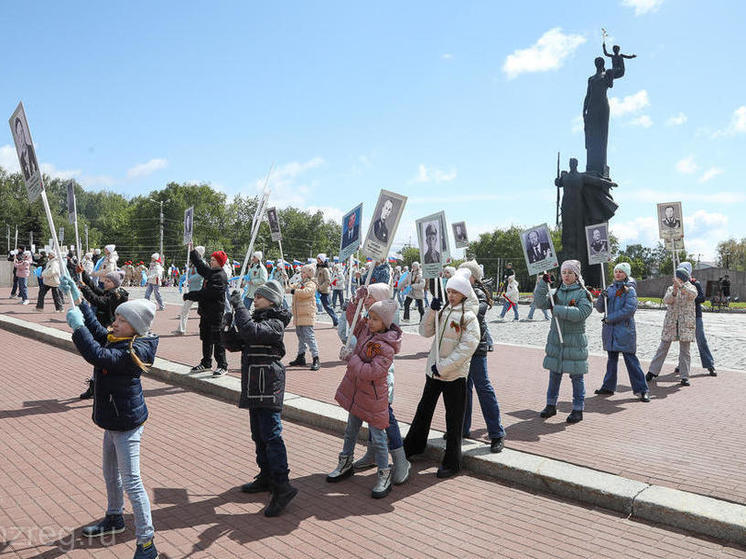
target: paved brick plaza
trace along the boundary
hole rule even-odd
[[[332,487],[324,481],[324,474],[334,466],[341,442],[338,436],[286,422],[285,434],[289,451],[292,480],[302,491],[282,517],[267,520],[261,513],[267,495],[251,496],[238,492],[236,487],[256,474],[246,412],[230,405],[146,378],[143,384],[151,413],[143,438],[142,475],[152,500],[157,544],[164,558],[191,557],[297,558],[302,557],[466,557],[557,558],[746,557],[746,551],[657,526],[625,519],[615,514],[541,495],[468,474],[438,482],[433,462],[416,462],[412,480],[379,502],[368,497],[374,474],[369,472]],[[0,343],[18,364],[0,369],[4,389],[0,395],[0,419],[3,435],[0,444],[0,526],[1,532],[0,557],[77,557],[115,558],[130,557],[134,545],[132,516],[126,515],[128,531],[105,546],[79,538],[80,528],[103,513],[105,492],[100,473],[101,430],[90,421],[90,404],[71,396],[90,369],[79,356],[0,329]]]
[[[541,368],[543,353],[542,349],[497,345],[495,352],[489,354],[489,371],[497,392],[507,432],[506,446],[624,476],[628,478],[746,504],[746,420],[742,411],[742,396],[746,391],[746,373],[724,372],[714,379],[701,369],[693,368],[692,387],[680,387],[671,365],[666,365],[658,383],[652,390],[653,401],[646,405],[632,397],[624,365],[620,363],[620,384],[617,394],[611,397],[595,396],[592,391],[600,386],[605,366],[605,358],[590,356],[590,373],[586,378],[586,412],[584,422],[570,427],[563,421],[570,410],[571,388],[569,381],[563,383],[558,415],[546,422],[537,416],[543,406],[548,374]],[[317,333],[323,366],[319,374],[297,368],[289,369],[287,391],[330,403],[345,369],[337,356],[339,344],[336,334],[329,323],[318,323]],[[396,393],[394,407],[397,416],[404,421],[412,420],[424,381],[424,359],[430,343],[417,335],[406,334],[401,354],[396,359]],[[169,305],[166,311],[157,314],[154,330],[162,335],[158,357],[190,365],[197,363],[201,355],[195,309],[189,323],[191,335],[176,338],[169,333],[176,327],[177,306]],[[63,316],[48,310],[42,315],[3,298],[0,302],[0,312],[69,331]],[[472,430],[473,438],[486,437],[485,426],[475,398],[476,409]],[[60,398],[79,394],[87,372],[83,371],[65,389]],[[286,333],[287,361],[295,355],[297,340],[292,325]],[[231,374],[239,375],[240,355],[228,353]],[[433,424],[434,428],[443,429],[445,425],[443,410],[439,405]]]

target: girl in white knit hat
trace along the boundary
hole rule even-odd
[[[247,271],[245,278],[246,283],[244,290],[244,296],[243,303],[247,310],[251,310],[251,308],[256,290],[268,280],[268,273],[266,268],[262,262],[263,254],[261,251],[255,251],[251,258],[251,263]]]

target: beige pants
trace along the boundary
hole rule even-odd
[[[691,342],[679,341],[679,357],[678,361],[679,373],[682,379],[689,377],[691,358],[690,350]],[[650,364],[649,371],[655,375],[659,374],[661,370],[672,342],[662,340],[653,359]]]

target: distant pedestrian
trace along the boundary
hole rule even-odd
[[[31,273],[32,257],[31,252],[24,250],[20,255],[20,259],[15,260],[14,265],[14,271],[15,275],[14,280],[14,285],[17,284],[18,294],[21,300],[20,304],[25,305],[29,305],[28,294],[28,281]]]
[[[287,365],[293,367],[307,365],[305,354],[307,346],[310,351],[312,359],[310,370],[315,371],[320,369],[319,353],[314,331],[315,318],[316,314],[315,297],[317,287],[314,281],[315,270],[313,264],[306,264],[301,269],[301,277],[299,283],[290,283],[288,290],[292,296],[292,314],[298,340],[298,353],[296,358]]]
[[[371,444],[375,450],[376,464],[378,468],[376,483],[371,492],[372,498],[382,498],[390,493],[392,482],[388,456],[386,428],[389,424],[387,376],[395,354],[401,349],[402,331],[392,322],[398,305],[392,300],[388,298],[373,304],[370,308],[368,317],[362,318],[356,325],[354,332],[358,342],[353,353],[347,357],[347,366],[345,374],[336,392],[335,399],[349,413],[342,451],[339,455],[337,467],[326,478],[328,482],[338,482],[354,474],[353,455],[362,421],[367,422],[372,439]]]
[[[197,272],[196,267],[192,264],[187,269],[185,276],[186,293],[202,289],[204,278]],[[189,312],[196,301],[185,298],[180,313],[179,325],[177,329],[171,333],[178,335],[185,335],[187,331],[187,323]],[[205,246],[196,246],[195,250],[202,259],[204,256]],[[180,284],[179,290],[182,295],[183,289]]]
[[[717,376],[714,360],[705,334],[701,304],[706,300],[705,294],[700,282],[692,276],[690,281],[697,291],[697,296],[695,299],[695,335],[702,368],[707,369],[711,376]],[[685,268],[691,275],[693,270],[690,262],[682,262],[679,266]],[[678,366],[676,372],[679,373]]]
[[[268,280],[268,272],[262,261],[263,255],[262,251],[255,251],[251,258],[251,264],[248,269],[245,277],[246,283],[244,290],[244,296],[243,303],[246,309],[251,310],[251,308],[256,290]]]
[[[346,287],[346,277],[341,265],[338,263],[334,265],[331,277],[332,298],[331,305],[334,308],[337,301],[339,301],[339,306],[341,310],[344,306],[345,300],[344,294]]]
[[[536,308],[535,301],[532,300],[527,316],[526,320],[533,320],[533,316],[535,312]],[[550,320],[549,311],[545,308],[541,310],[545,320]],[[535,289],[542,277],[546,272],[541,273],[543,274],[538,274],[536,281]]]
[[[331,275],[329,269],[329,264],[327,255],[321,252],[317,257],[315,277],[314,280],[317,286],[321,304],[332,320],[333,326],[336,328],[338,324],[338,318],[333,308],[330,304],[329,298],[329,294],[331,286]]]
[[[505,301],[500,316],[501,320],[506,314],[512,307],[514,315],[514,322],[519,320],[518,304],[519,294],[519,284],[515,277],[515,273],[507,277],[507,284],[505,290],[504,297]]]
[[[546,399],[546,407],[540,413],[541,418],[548,418],[557,414],[556,406],[563,374],[568,374],[572,382],[573,394],[572,411],[566,419],[567,423],[576,423],[583,420],[585,391],[584,376],[588,370],[588,354],[585,324],[593,309],[592,296],[586,288],[582,279],[580,263],[576,260],[566,260],[561,267],[562,283],[553,295],[550,289],[549,276],[545,274],[534,291],[534,300],[538,309],[552,308],[555,319],[551,323],[546,345],[543,367],[549,370],[549,382]],[[560,341],[558,331],[562,334],[563,341]]]
[[[612,395],[616,390],[619,353],[622,353],[634,395],[644,402],[650,402],[648,387],[636,353],[636,328],[634,317],[638,304],[635,286],[630,282],[631,266],[626,262],[621,262],[614,267],[614,282],[598,298],[595,305],[597,311],[607,313],[603,320],[602,335],[603,346],[608,355],[606,373],[601,387],[594,392],[600,395]]]
[[[48,255],[48,260],[41,275],[43,282],[39,289],[37,303],[35,310],[39,312],[43,312],[46,293],[51,290],[55,309],[59,313],[63,312],[63,300],[62,295],[59,289],[62,273],[60,260],[54,251],[50,251]]]
[[[164,269],[160,262],[160,253],[153,253],[151,256],[151,262],[147,272],[147,285],[144,296],[146,300],[150,300],[151,294],[155,293],[155,298],[158,305],[158,311],[166,310],[160,293],[160,287],[163,282]]]
[[[419,262],[413,262],[411,270],[405,280],[404,288],[410,288],[404,301],[404,310],[403,321],[410,321],[410,304],[415,301],[421,322],[424,314],[423,304],[425,281],[422,275]]]

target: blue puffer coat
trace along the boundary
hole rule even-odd
[[[79,307],[85,319],[85,326],[74,331],[72,339],[84,359],[94,366],[94,395],[92,417],[95,424],[104,429],[119,431],[126,431],[136,428],[148,419],[148,411],[144,399],[140,377],[142,372],[132,358],[131,351],[135,351],[142,363],[153,364],[159,340],[157,336],[136,337],[130,350],[130,339],[113,342],[107,342],[108,330],[101,326],[90,306],[84,302]]]
[[[593,309],[589,294],[578,282],[568,286],[563,283],[555,292],[553,314],[558,320],[552,319],[545,349],[546,355],[543,362],[543,367],[551,371],[566,373],[573,375],[583,375],[587,373],[588,367],[587,358],[588,354],[585,330],[585,321],[591,313]],[[534,300],[536,308],[541,309],[551,308],[548,283],[541,279],[537,284],[534,294]],[[564,343],[560,344],[557,329],[557,322],[561,329]]]
[[[635,288],[626,281],[616,281],[607,288],[607,317],[602,329],[602,338],[604,350],[628,353],[636,353],[636,328],[634,318],[638,303]],[[599,312],[604,312],[604,297],[599,297],[594,305]]]

